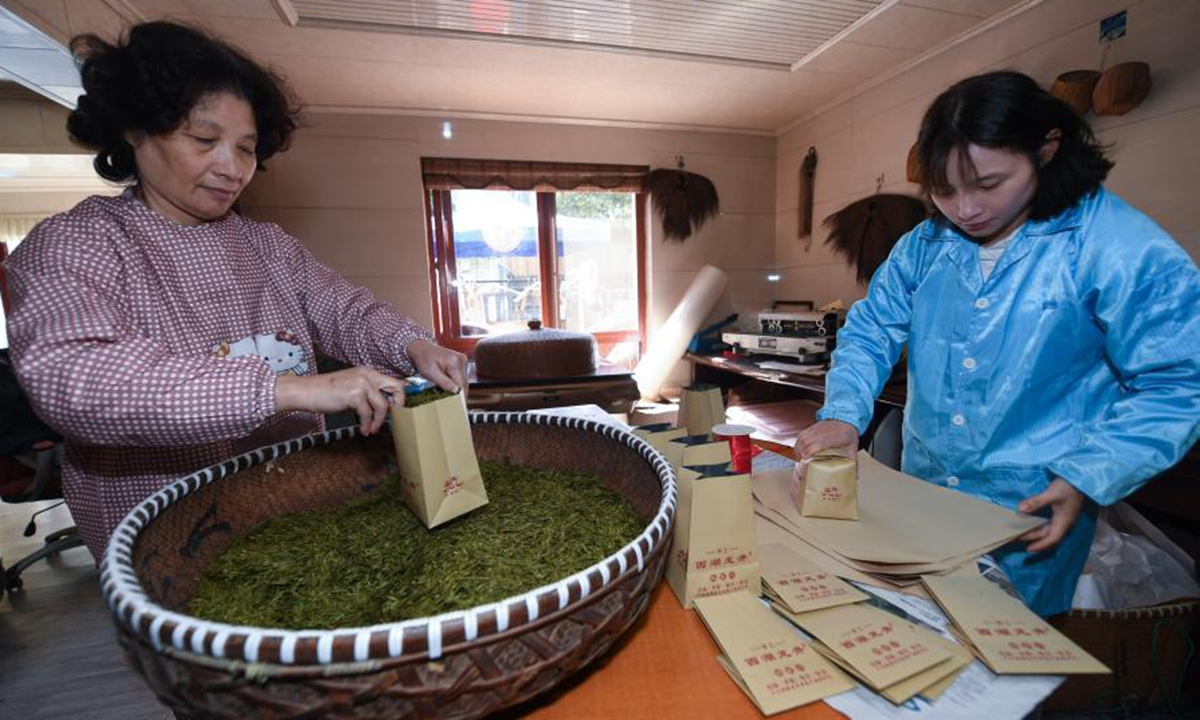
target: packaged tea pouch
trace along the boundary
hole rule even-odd
[[[753,500],[749,475],[734,471],[726,454],[725,459],[717,464],[680,467],[678,474],[678,502],[673,542],[667,564],[666,575],[669,585],[684,608],[689,609],[696,598],[746,590],[757,597],[761,591],[757,536],[754,517]]]
[[[391,426],[404,497],[410,508],[426,527],[432,528],[488,503],[466,412],[465,398],[461,393],[449,394],[433,389],[410,396],[404,406],[393,406],[391,410]]]
[[[725,407],[720,388],[716,385],[705,383],[695,383],[682,389],[676,426],[686,428],[689,435],[708,434],[714,425],[725,423]]]
[[[799,511],[802,516],[858,520],[857,487],[857,465],[854,459],[830,452],[801,461],[803,466],[800,470],[803,478],[798,496]]]

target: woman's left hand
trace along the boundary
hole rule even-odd
[[[1020,512],[1031,514],[1047,506],[1052,510],[1049,522],[1023,535],[1019,539],[1030,543],[1027,547],[1027,552],[1038,552],[1055,547],[1064,537],[1077,520],[1082,511],[1085,499],[1084,495],[1063,479],[1055,478],[1046,491],[1026,499],[1017,507]]]
[[[407,345],[406,352],[418,373],[447,391],[456,392],[467,387],[467,356],[461,353],[435,344],[425,340],[414,340]]]

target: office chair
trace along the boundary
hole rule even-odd
[[[34,414],[12,371],[7,350],[0,350],[0,499],[7,503],[20,503],[61,499],[61,469],[62,449],[61,438]],[[47,535],[42,547],[3,570],[3,588],[11,592],[22,588],[21,573],[36,561],[59,554],[65,550],[83,545],[82,536],[76,528],[70,527]],[[36,533],[36,516],[54,506],[34,512],[23,534],[28,538]]]

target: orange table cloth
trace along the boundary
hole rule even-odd
[[[554,720],[624,720],[678,718],[720,718],[724,720],[755,720],[764,716],[715,661],[720,650],[695,611],[684,611],[664,581],[654,590],[647,611],[614,648],[593,667],[568,681],[549,696],[514,708],[502,716]],[[784,720],[832,720],[846,717],[819,702],[772,716]]]

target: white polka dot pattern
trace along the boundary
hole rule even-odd
[[[273,224],[249,221],[233,213],[218,221],[194,227],[178,226],[145,207],[129,190],[117,198],[95,197],[38,224],[7,261],[13,312],[9,325],[14,367],[38,414],[66,437],[63,489],[74,519],[98,559],[111,531],[131,508],[173,479],[264,445],[323,429],[320,417],[309,413],[275,414],[274,371],[257,357],[213,357],[218,345],[263,333],[289,332],[303,349],[309,373],[315,372],[314,348],[352,365],[369,365],[399,376],[414,372],[404,350],[413,339],[431,339],[430,333],[317,261],[298,241]]]

